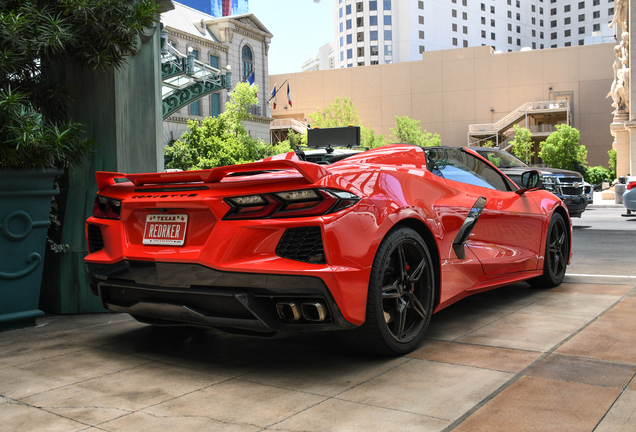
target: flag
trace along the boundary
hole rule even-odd
[[[292,103],[290,90],[289,83],[287,86],[287,97],[290,108],[292,105]]]
[[[276,109],[276,84],[275,84],[272,90],[271,95],[271,99],[273,99],[273,109]]]
[[[252,70],[251,74],[248,76],[247,81],[250,85],[253,85],[255,80],[255,70]]]

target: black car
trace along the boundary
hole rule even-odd
[[[588,203],[588,198],[585,192],[584,179],[580,173],[575,171],[545,167],[536,168],[543,174],[543,187],[556,195],[563,200],[567,207],[571,217],[580,217],[585,210]],[[521,184],[521,174],[529,169],[529,165],[505,151],[496,148],[480,147],[470,147],[496,166],[508,176],[511,180],[517,184]]]

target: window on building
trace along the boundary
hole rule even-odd
[[[359,66],[363,66],[365,65],[364,61],[359,61],[357,65]]]
[[[214,55],[210,55],[210,66],[211,66],[218,69],[219,67],[219,65],[218,60],[219,60],[218,56]]]
[[[424,52],[425,52],[425,46],[419,46],[419,52],[420,54]]]
[[[556,20],[552,20],[551,23],[551,27],[555,27],[557,26],[557,22]]]
[[[614,15],[614,8],[609,8],[608,11],[608,15],[610,16]]]
[[[557,14],[557,10],[556,8],[552,8],[550,12],[550,15],[555,15]]]
[[[356,17],[357,27],[363,27],[364,25],[364,18],[362,17]]]
[[[351,59],[353,56],[353,50],[351,49],[347,49],[347,59]]]
[[[512,43],[513,38],[510,36],[508,36],[508,44],[512,44],[513,42]]]
[[[517,33],[521,33],[521,28],[520,26],[516,26],[516,31]]]
[[[584,34],[585,32],[585,27],[579,27],[578,32],[578,34]]]
[[[242,81],[245,81],[252,71],[253,67],[253,55],[252,51],[250,47],[246,45],[244,45],[241,52],[243,72],[242,70]]]
[[[424,9],[424,2],[422,1],[418,1],[418,8],[422,10]]]
[[[594,11],[593,14],[593,18],[600,18],[600,11]]]
[[[377,1],[375,0],[371,0],[373,1],[369,1],[369,10],[375,11],[376,9],[377,11]]]
[[[454,46],[458,46],[458,39],[456,38],[452,38],[452,45]]]
[[[378,65],[379,63],[376,59],[375,61],[371,61],[370,64],[371,65]]]
[[[464,48],[468,47],[468,42],[467,40],[463,40],[463,47],[466,47]]]
[[[540,49],[544,49],[544,45],[542,44],[540,44]]]
[[[356,2],[356,11],[359,12],[363,12],[364,8],[363,10],[363,4],[362,2],[358,2],[357,4]]]
[[[564,36],[566,37],[570,37],[571,35],[571,30],[567,29],[569,30],[565,30],[564,32]]]
[[[369,17],[369,23],[372,27],[373,26],[377,25],[378,21],[378,19],[377,15],[373,15]]]
[[[578,43],[579,47],[580,46],[584,45],[584,40],[579,40]]]
[[[371,56],[375,56],[379,55],[378,45],[371,45],[370,48],[370,54]]]
[[[581,2],[579,2],[578,5],[578,9],[584,9],[585,7],[585,2],[583,1]]]
[[[340,53],[340,61],[342,62],[344,59],[344,53],[342,50]]]
[[[390,44],[386,44],[384,48],[385,48],[384,53],[385,56],[392,56],[392,45]]]
[[[552,46],[551,44],[551,48],[557,48],[557,44],[553,44]]]
[[[468,34],[468,28],[467,26],[463,26],[463,34]]]
[[[346,8],[346,14],[349,15],[351,14],[352,8],[351,10],[351,5],[347,5],[345,6]]]
[[[358,57],[364,57],[364,47],[358,47],[357,49],[357,53]]]
[[[491,40],[496,40],[496,34],[493,32],[491,32]]]
[[[596,32],[600,31],[600,24],[593,24],[593,31]]]
[[[386,41],[388,41],[392,40],[392,31],[390,30],[384,30],[384,40]]]
[[[536,42],[532,42],[532,49],[536,50]]]
[[[553,32],[552,34],[551,32],[551,38],[552,40],[557,39],[557,32]]]
[[[384,15],[384,25],[391,25],[392,23],[392,16],[390,15]]]
[[[189,114],[198,116],[201,115],[200,112],[200,104],[201,100],[199,99],[189,105]],[[199,59],[199,51],[195,49],[193,49],[191,53],[194,57],[195,61]],[[251,69],[250,67],[250,71],[251,73]],[[244,77],[245,79],[245,74]]]
[[[339,8],[339,18],[342,18],[343,16],[343,9],[341,8]]]
[[[486,11],[486,5],[483,3],[481,3],[481,9],[482,11]]]
[[[340,47],[343,47],[344,43],[344,38],[342,37],[340,37]]]
[[[543,27],[544,23],[543,24],[543,20],[540,20],[539,25],[541,27]]]
[[[491,27],[495,27],[495,20],[493,19],[492,18],[490,23]]]
[[[453,32],[457,32],[458,27],[456,23],[452,23],[452,30]]]
[[[571,42],[565,42],[564,46],[567,47],[571,46]]]
[[[512,19],[512,13],[509,9],[509,11],[507,11],[507,17],[510,19]]]
[[[565,5],[564,8],[564,12],[566,12],[566,13],[571,11],[571,6],[569,5]]]
[[[364,32],[358,32],[357,35],[357,42],[363,42],[364,40]]]
[[[536,25],[536,21],[535,17],[532,17],[531,20],[532,25]]]
[[[512,24],[510,23],[508,23],[507,26],[508,31],[512,31]]]
[[[486,35],[486,31],[484,30],[481,31],[481,36],[482,38],[486,38],[487,37]]]
[[[571,19],[570,17],[566,17],[565,19],[564,17],[564,24],[567,25],[571,24]]]
[[[520,15],[518,12],[516,15],[516,20],[519,20],[520,22]]]
[[[512,3],[512,1],[511,0],[507,0],[507,5],[511,5]]]
[[[383,9],[386,10],[391,10],[391,1],[389,0],[384,0],[383,3]]]
[[[212,93],[210,97],[210,116],[213,117],[218,117],[220,113],[220,97],[219,93]]]
[[[536,30],[533,29],[532,32],[532,37],[536,37]]]
[[[581,22],[585,21],[585,14],[580,14],[578,17],[578,21]]]
[[[539,36],[541,40],[542,39],[544,38],[544,32],[540,32]]]
[[[452,16],[453,18],[457,18],[457,10],[453,9],[452,12]]]
[[[462,12],[462,18],[463,20],[467,20],[468,19],[467,12]]]
[[[425,34],[424,31],[420,30],[419,33],[419,37],[420,39],[424,39]]]
[[[486,19],[485,17],[481,17],[481,23],[482,25],[486,25]]]
[[[352,34],[348,34],[347,36],[346,34],[347,44],[351,44],[352,42]]]
[[[369,32],[370,36],[370,40],[373,41],[377,41],[378,39],[378,31],[371,31]]]
[[[600,0],[593,0],[593,6],[598,6],[600,4]]]
[[[352,21],[353,20],[349,19],[347,20],[346,21],[346,28],[347,30],[352,28]]]
[[[423,16],[419,16],[418,19],[419,24],[423,25],[424,23],[424,18]]]
[[[543,14],[543,9],[541,6],[539,9],[539,14],[543,15],[541,14]]]
[[[467,0],[462,0],[462,4],[463,6],[467,6]]]
[[[521,46],[521,39],[517,38],[516,41],[517,46]]]
[[[343,31],[343,24],[341,21],[339,24],[339,30],[341,34]]]
[[[495,7],[493,6],[490,7],[490,12],[494,14],[495,12]]]

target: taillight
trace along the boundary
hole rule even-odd
[[[121,206],[121,202],[122,201],[98,195],[95,199],[93,210],[93,216],[98,218],[115,219],[120,219]]]
[[[360,198],[350,192],[326,189],[307,189],[293,191],[226,198],[225,201],[232,207],[224,218],[225,220],[297,217],[316,216],[328,214],[347,208],[358,202]]]
[[[636,181],[634,182],[627,183],[626,188],[628,190],[630,190],[636,188]]]

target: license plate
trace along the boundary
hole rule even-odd
[[[184,244],[188,217],[186,214],[149,214],[146,218],[143,240],[143,244],[150,245],[163,245],[180,246]]]

